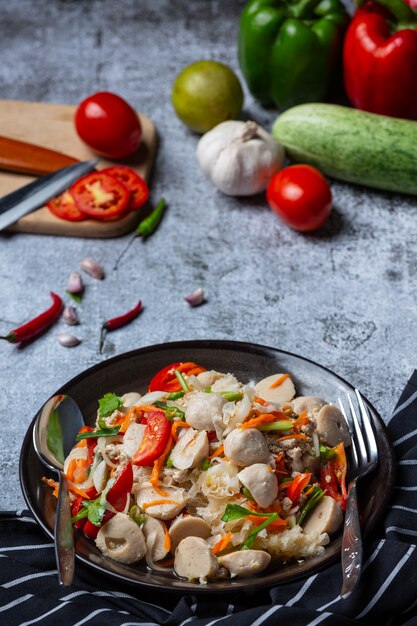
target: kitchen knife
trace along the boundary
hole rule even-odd
[[[33,144],[6,137],[0,136],[0,169],[8,171],[38,176],[46,174],[79,162],[79,160],[64,154]]]
[[[0,231],[12,224],[25,215],[44,205],[50,199],[61,193],[80,177],[95,169],[98,159],[89,161],[79,162],[42,177],[15,191],[7,195],[0,199]]]

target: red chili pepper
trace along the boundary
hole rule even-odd
[[[400,118],[417,119],[417,93],[416,86],[417,64],[417,18],[406,2],[402,0],[378,0],[374,2],[367,2],[356,13],[347,31],[344,44],[344,71],[346,91],[354,107],[375,113]]]
[[[62,299],[57,294],[50,292],[53,302],[50,308],[25,324],[9,332],[6,336],[0,337],[0,339],[4,339],[12,343],[19,343],[28,341],[35,338],[42,333],[54,323],[61,315],[63,304]]]
[[[148,466],[152,465],[153,461],[161,455],[165,448],[171,433],[172,424],[166,417],[164,411],[153,411],[148,414],[147,423],[141,445],[133,458],[133,464],[141,466]]]
[[[118,512],[123,511],[126,505],[127,497],[131,492],[133,484],[133,473],[132,466],[129,462],[124,468],[116,480],[115,484],[110,488],[106,498],[107,502]],[[90,539],[95,539],[101,527],[116,514],[112,511],[106,509],[101,525],[97,526],[93,524],[88,520],[86,522],[83,531]]]
[[[106,332],[110,332],[126,325],[131,321],[135,319],[141,312],[143,308],[141,300],[139,300],[135,307],[124,314],[114,318],[108,320],[103,323],[100,336],[99,350],[101,354]]]
[[[292,500],[293,504],[297,504],[303,489],[309,484],[312,474],[313,473],[301,473],[296,476],[291,482],[288,487],[286,491],[286,496]]]
[[[346,463],[346,457],[343,442],[331,449],[337,454],[337,457],[322,467],[320,473],[320,484],[321,488],[326,490],[327,494],[337,501],[343,510],[345,510],[347,498],[346,479],[347,464]]]

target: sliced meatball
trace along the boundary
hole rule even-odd
[[[325,495],[308,516],[305,523],[303,525],[303,530],[306,534],[319,532],[331,534],[337,531],[343,522],[343,513],[338,503],[331,497]]]
[[[135,491],[136,495],[137,503],[149,516],[164,520],[170,520],[177,516],[187,503],[186,495],[183,489],[172,487],[163,487],[167,495],[163,496],[151,487],[140,488]]]
[[[123,442],[122,446],[123,452],[131,458],[132,458],[139,448],[141,444],[144,434],[146,427],[144,424],[138,424],[134,422],[129,425],[123,438]]]
[[[225,567],[229,572],[232,577],[248,577],[263,571],[269,564],[271,560],[271,555],[265,551],[259,550],[240,550],[225,555],[219,558],[219,565]]]
[[[189,399],[185,413],[185,418],[187,422],[192,427],[199,431],[202,430],[210,431],[214,430],[213,416],[222,416],[222,409],[226,401],[221,395],[214,393],[197,392]]]
[[[174,569],[178,576],[191,580],[200,579],[205,579],[215,574],[218,570],[218,559],[212,554],[211,549],[207,542],[203,539],[199,537],[186,537],[178,545],[175,552]]]
[[[277,497],[278,493],[278,484],[276,476],[268,465],[259,463],[255,463],[247,467],[238,473],[238,477],[243,486],[250,491],[250,492],[257,504],[263,508],[269,507]]]
[[[145,556],[146,548],[145,537],[140,527],[127,515],[123,513],[118,513],[102,526],[99,531],[95,542],[100,551],[107,556],[117,561],[128,564],[141,560]]]
[[[331,448],[342,442],[346,446],[350,445],[351,441],[347,424],[344,416],[338,407],[330,404],[321,408],[316,418],[317,428],[317,432],[321,440],[328,444]]]
[[[283,403],[291,401],[295,394],[295,390],[294,385],[290,377],[285,378],[279,385],[275,386],[274,385],[284,374],[274,374],[263,379],[256,384],[255,387],[256,394],[268,402]]]
[[[226,456],[238,465],[247,466],[257,463],[267,463],[270,457],[270,454],[267,442],[263,434],[257,429],[235,429],[228,435],[224,441],[224,452]]]
[[[145,522],[142,527],[148,549],[150,551],[152,560],[157,561],[162,560],[167,554],[169,550],[166,549],[165,527],[162,522],[147,515]]]
[[[317,412],[327,403],[319,397],[313,396],[300,396],[295,398],[292,403],[294,412],[299,415],[306,411],[310,414]]]
[[[170,457],[174,467],[183,470],[198,467],[203,459],[209,455],[209,444],[206,430],[198,431],[192,428],[182,430],[178,441],[171,452]]]
[[[172,523],[169,529],[169,533],[171,540],[171,551],[174,552],[180,542],[185,538],[191,536],[206,539],[211,535],[211,527],[206,521],[199,517],[188,515],[190,516],[179,517]]]

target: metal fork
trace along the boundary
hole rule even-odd
[[[357,496],[357,481],[375,468],[378,461],[378,452],[377,445],[368,411],[361,395],[355,388],[356,397],[359,408],[359,415],[355,408],[351,396],[347,393],[347,400],[349,404],[349,413],[345,409],[342,401],[339,397],[339,404],[350,429],[352,441],[351,451],[350,480],[348,486],[348,494],[342,543],[342,561],[343,583],[340,595],[343,599],[347,598],[352,592],[360,577],[362,566],[362,541]]]

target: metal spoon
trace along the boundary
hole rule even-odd
[[[65,458],[76,442],[76,436],[85,423],[79,407],[71,397],[64,395],[58,395],[51,398],[39,412],[33,430],[33,440],[34,448],[41,462],[52,471],[59,472],[59,488],[55,522],[55,553],[58,570],[59,584],[66,586],[71,586],[73,580],[75,555],[68,488],[68,481],[63,471]]]

